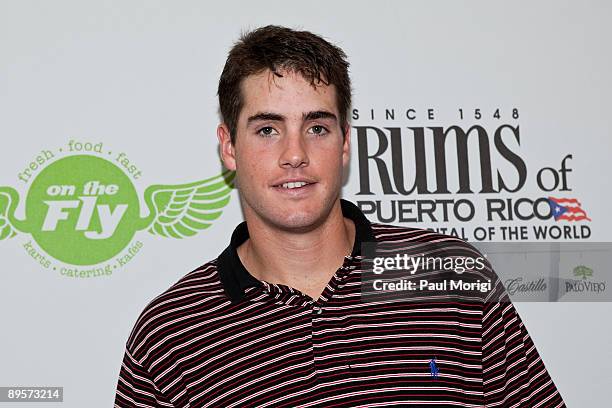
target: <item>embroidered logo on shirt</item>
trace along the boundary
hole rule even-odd
[[[431,376],[433,379],[437,379],[439,371],[435,361],[436,359],[435,357],[429,361]]]

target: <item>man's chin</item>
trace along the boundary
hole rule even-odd
[[[303,214],[298,213],[294,213],[287,217],[277,217],[274,221],[275,226],[279,229],[288,232],[293,232],[300,233],[312,231],[322,224],[320,214],[307,213]]]
[[[273,228],[288,232],[307,232],[315,229],[324,223],[329,215],[325,213],[327,206],[323,204],[328,200],[324,197],[314,196],[306,199],[295,200],[293,199],[260,199],[257,206],[250,206],[251,209],[255,216]]]

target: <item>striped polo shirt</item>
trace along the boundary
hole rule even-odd
[[[420,253],[474,253],[475,248],[460,239],[422,229],[371,223],[354,203],[341,199],[342,214],[356,224],[353,249],[316,300],[292,287],[258,280],[247,271],[237,254],[237,249],[249,236],[246,222],[239,223],[232,235],[230,245],[215,259],[189,273],[148,304],[138,319],[127,342],[116,393],[115,407],[389,407],[402,406],[453,407],[561,407],[565,406],[528,333],[499,280],[489,267],[482,274],[492,280],[492,289],[477,299],[455,299],[442,296],[401,300],[362,296],[361,279],[366,259],[361,244],[371,242],[399,247],[419,247]]]

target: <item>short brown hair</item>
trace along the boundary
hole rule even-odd
[[[299,73],[315,87],[315,82],[336,86],[336,95],[341,128],[347,123],[347,117],[351,104],[351,85],[348,71],[349,63],[343,50],[319,36],[307,31],[298,31],[280,26],[268,25],[243,34],[230,51],[219,81],[218,92],[220,111],[223,121],[229,126],[231,142],[235,145],[238,118],[244,102],[240,87],[243,79],[251,75],[255,75],[267,69],[279,76],[283,76],[277,71],[284,70]]]

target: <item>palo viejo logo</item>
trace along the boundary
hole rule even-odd
[[[143,174],[129,159],[125,152],[115,153],[103,150],[103,144],[82,143],[71,140],[66,146],[55,151],[45,149],[17,175],[20,181],[30,185],[25,200],[25,217],[18,220],[16,213],[20,199],[18,191],[12,187],[0,186],[0,241],[22,233],[32,236],[23,246],[30,256],[45,268],[57,271],[62,275],[72,277],[93,277],[113,274],[113,270],[123,266],[143,247],[142,242],[133,240],[138,231],[145,230],[154,235],[179,239],[192,236],[212,225],[229,202],[235,173],[227,171],[213,177],[187,184],[173,185],[152,185],[144,191],[145,216],[141,216],[140,200],[133,182]]]

